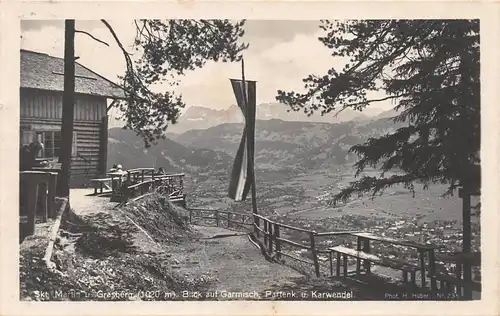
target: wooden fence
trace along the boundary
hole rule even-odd
[[[250,232],[253,225],[252,216],[247,214],[227,211],[222,211],[215,209],[187,208],[189,215],[190,223],[200,225],[214,226],[221,227],[234,230],[242,230]]]
[[[21,239],[34,234],[36,221],[47,222],[48,218],[54,218],[57,216],[55,200],[56,194],[57,176],[57,172],[29,171],[21,171],[20,176],[19,206],[20,212],[20,231]]]
[[[112,200],[121,200],[122,202],[141,197],[157,192],[164,196],[168,197],[170,201],[179,203],[184,206],[185,206],[186,195],[184,193],[184,179],[185,175],[183,173],[175,174],[154,174],[154,168],[139,168],[127,170],[125,174],[118,176],[112,176]]]
[[[214,209],[200,209],[188,208],[191,223],[201,225],[208,225],[232,229],[243,230],[254,234],[261,242],[263,249],[270,257],[282,263],[284,257],[313,267],[314,273],[318,277],[322,275],[337,276],[337,272],[335,268],[336,259],[326,245],[323,249],[318,246],[323,238],[329,238],[343,236],[348,236],[358,231],[315,232],[317,231],[292,226],[277,222],[258,214],[244,214]],[[463,281],[455,278],[446,278],[446,284],[441,284],[440,291],[448,294],[455,293],[462,296],[461,288]],[[285,238],[286,233],[303,234],[307,242],[301,243]],[[310,260],[294,254],[294,250],[303,250],[307,251]],[[327,264],[320,263],[319,257],[322,253],[326,258]],[[480,285],[476,284],[474,288],[480,291]]]
[[[313,265],[315,274],[320,277],[320,265],[318,257],[318,253],[330,253],[325,249],[318,249],[317,244],[317,239],[334,236],[349,235],[353,231],[337,232],[325,232],[321,233],[276,222],[257,214],[246,214],[213,209],[188,208],[191,223],[221,227],[232,229],[241,229],[250,233],[254,231],[256,237],[263,242],[264,250],[269,256],[281,261],[284,256],[303,263]],[[288,230],[302,233],[308,236],[309,244],[303,244],[287,239],[283,236],[283,232]],[[304,249],[310,252],[312,258],[312,262],[291,254],[283,249],[288,246],[298,249]],[[333,275],[333,259],[330,255],[330,274]]]
[[[313,230],[296,227],[273,221],[263,216],[257,214],[253,214],[254,218],[259,219],[254,221],[254,227],[256,235],[259,239],[262,233],[263,244],[267,253],[279,260],[284,256],[303,263],[313,265],[315,275],[319,277],[321,274],[320,264],[318,256],[321,252],[329,255],[330,251],[318,248],[318,239],[326,237],[348,235],[355,232],[353,231],[327,232],[319,233]],[[305,235],[308,243],[299,243],[283,237],[286,231],[291,232],[297,232]],[[308,261],[303,258],[293,255],[293,251],[291,252],[285,251],[285,246],[294,249],[300,249],[308,252],[312,261]],[[331,255],[329,256],[330,264],[330,275],[333,275],[333,259]]]

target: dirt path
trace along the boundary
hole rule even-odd
[[[206,281],[209,286],[203,286],[203,293],[219,291],[218,293],[224,292],[245,293],[256,292],[260,295],[256,297],[229,297],[225,296],[213,297],[205,299],[255,299],[264,298],[266,290],[295,286],[297,280],[304,278],[301,274],[286,266],[266,261],[257,247],[249,239],[247,234],[234,232],[223,228],[198,226],[192,226],[194,237],[183,239],[179,242],[156,242],[151,239],[146,232],[140,229],[127,229],[134,226],[119,209],[112,209],[117,203],[110,203],[108,198],[89,196],[90,190],[71,190],[71,206],[75,214],[85,221],[91,221],[96,225],[104,228],[117,226],[124,227],[131,232],[127,238],[132,239],[133,247],[140,252],[151,254],[168,254],[168,258],[162,261],[178,274],[188,280],[197,280]],[[221,237],[218,236],[237,234],[237,236]]]
[[[187,242],[175,247],[169,247],[169,251],[173,252],[173,257],[179,261],[179,270],[183,273],[191,275],[196,274],[207,274],[214,277],[214,283],[210,287],[210,291],[245,292],[256,292],[264,295],[266,290],[273,288],[293,285],[295,279],[303,277],[299,273],[286,266],[266,261],[257,247],[251,242],[246,234],[242,235],[219,238],[210,238],[218,235],[231,234],[235,232],[220,228],[195,226],[196,231],[200,233],[200,239],[195,242]],[[192,269],[195,264],[198,268]]]
[[[85,269],[75,268],[91,271],[90,284],[98,279],[98,286],[106,291],[113,288],[125,288],[131,291],[148,291],[152,289],[176,294],[172,297],[153,297],[152,300],[229,300],[236,299],[245,300],[260,299],[317,300],[313,293],[341,293],[350,292],[354,299],[383,299],[383,293],[397,290],[391,284],[385,285],[380,281],[359,282],[344,278],[321,277],[317,278],[305,276],[289,266],[267,261],[257,246],[250,241],[247,234],[234,232],[223,228],[189,225],[181,229],[173,222],[167,220],[176,210],[153,210],[157,204],[133,204],[127,207],[135,210],[134,214],[127,210],[114,209],[115,203],[110,203],[108,198],[87,196],[91,190],[71,190],[71,205],[78,220],[92,226],[89,234],[84,231],[76,247],[77,260]],[[87,278],[87,271],[82,276],[75,274],[76,279]],[[144,224],[140,229],[132,218]],[[180,221],[181,215],[177,214],[175,218]],[[186,212],[180,207],[180,213]],[[326,296],[324,300],[333,300]],[[285,296],[294,293],[296,296]],[[133,215],[141,214],[139,218]]]

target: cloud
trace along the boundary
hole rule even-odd
[[[288,34],[280,38],[274,33],[273,37],[265,36],[265,28],[261,28],[264,35],[260,38],[255,30],[242,40],[250,43],[250,47],[244,54],[247,80],[257,80],[257,103],[274,102],[277,89],[302,91],[303,87],[302,79],[312,73],[323,74],[332,66],[344,66],[340,60],[331,56],[329,51],[317,38],[322,34],[320,30],[303,32],[297,27],[297,34],[292,37]],[[182,78],[179,86],[173,88],[176,93],[182,94],[188,106],[196,105],[219,109],[226,108],[236,102],[229,82],[229,78],[241,78],[241,63],[217,63],[210,61],[202,68],[189,72]],[[94,36],[108,43],[109,47],[95,41],[83,34],[77,34],[75,41],[75,51],[80,63],[116,83],[118,75],[122,75],[125,70],[125,62],[121,51],[107,28],[98,21],[76,21],[76,28],[90,33]],[[23,25],[21,48],[47,53],[54,56],[62,57],[64,50],[64,30],[62,24],[46,23]],[[129,47],[133,42],[135,31],[132,21],[109,21],[125,47],[130,51]],[[155,90],[172,90],[172,86],[160,85]]]
[[[329,51],[317,38],[322,33],[316,32],[311,34],[298,34],[289,41],[280,41],[275,38],[273,42],[267,38],[265,42],[271,44],[262,50],[262,41],[254,37],[250,43],[250,49],[244,52],[245,64],[245,71],[247,79],[257,81],[257,103],[274,102],[278,89],[287,90],[303,90],[303,84],[302,79],[312,73],[325,73],[333,65],[339,64],[339,60],[332,57]],[[212,108],[225,108],[235,103],[234,96],[229,83],[229,78],[241,78],[241,64],[231,64],[209,63],[204,68],[194,71],[185,77],[179,90],[183,92],[184,98],[188,104],[208,106]],[[254,42],[260,46],[258,50],[251,49]]]
[[[98,21],[76,21],[76,29],[91,33],[93,36],[109,44],[109,47],[92,39],[85,34],[77,33],[75,37],[75,55],[79,57],[78,62],[109,79],[113,81],[117,81],[117,76],[124,74],[125,68],[125,61],[122,53],[111,34],[104,25],[93,23]],[[39,29],[35,28],[22,31],[21,48],[46,53],[53,56],[59,57],[63,57],[64,53],[64,28],[51,25],[43,26]],[[132,43],[135,34],[132,26],[132,22],[114,21],[110,22],[122,43],[127,47]]]

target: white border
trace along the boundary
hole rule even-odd
[[[0,315],[210,315],[330,315],[334,314],[371,315],[495,315],[499,313],[498,271],[500,264],[498,256],[499,235],[498,198],[498,144],[500,72],[498,57],[500,49],[499,20],[500,14],[499,5],[491,1],[476,2],[462,1],[409,1],[405,2],[385,1],[358,2],[350,1],[327,2],[313,1],[229,1],[221,2],[199,1],[153,2],[111,1],[107,2],[75,1],[48,2],[42,1],[24,2],[0,0],[0,229],[1,290]],[[471,302],[256,302],[164,302],[143,303],[139,302],[97,303],[92,302],[70,303],[20,303],[19,298],[17,224],[18,190],[18,157],[19,87],[19,71],[20,19],[56,19],[71,18],[82,19],[117,18],[117,11],[120,19],[145,18],[186,18],[281,19],[285,20],[366,18],[481,18],[482,136],[482,160],[484,173],[482,187],[482,204],[483,300]]]

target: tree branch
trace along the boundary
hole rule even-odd
[[[75,33],[81,33],[86,35],[90,37],[94,40],[103,44],[109,47],[109,44],[95,37],[91,34],[85,31],[77,30],[75,30]]]
[[[105,20],[101,18],[101,21],[108,29],[112,35],[119,47],[122,51],[125,59],[126,61],[128,71],[133,78],[136,76],[134,70],[133,64],[129,54],[125,49],[123,45],[117,36],[114,30],[110,24]],[[128,92],[133,94],[137,97],[145,101],[145,100],[137,96],[135,92],[128,91]],[[144,86],[140,80],[138,80],[138,82],[143,88]]]

